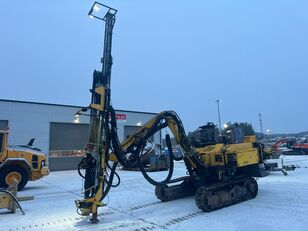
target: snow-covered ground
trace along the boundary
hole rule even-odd
[[[308,230],[308,156],[288,156],[284,157],[284,164],[293,164],[301,166],[287,176],[275,171],[269,177],[258,179],[259,189],[259,195],[254,199],[210,213],[204,213],[197,208],[193,197],[187,198],[165,203],[158,201],[154,194],[154,187],[145,181],[140,172],[124,171],[118,171],[122,181],[119,187],[112,189],[105,201],[108,205],[99,209],[100,224],[91,224],[87,218],[77,215],[74,203],[75,199],[81,198],[82,182],[76,171],[53,172],[47,177],[35,182],[30,182],[27,187],[20,195],[35,195],[35,200],[21,203],[26,215],[22,215],[19,210],[14,214],[5,213],[5,210],[0,210],[0,231],[57,230],[69,231],[74,230],[177,230],[247,230],[251,231],[256,230],[280,230]],[[183,163],[176,163],[176,176],[181,176],[186,172]],[[154,174],[163,176],[167,172],[160,172]]]

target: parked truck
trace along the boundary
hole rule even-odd
[[[33,147],[34,138],[27,145],[23,145],[8,147],[8,138],[9,130],[0,130],[0,188],[6,188],[10,185],[17,181],[18,185],[18,190],[22,190],[26,185],[28,181],[32,181],[37,180],[49,174],[49,170],[47,164],[45,155],[40,149]]]

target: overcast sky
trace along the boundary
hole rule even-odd
[[[114,63],[112,73],[112,101],[115,108],[120,109],[156,112],[174,109],[182,119],[187,131],[193,130],[209,121],[218,123],[216,99],[222,99],[221,108],[222,123],[229,121],[245,121],[253,123],[255,131],[259,131],[258,112],[262,113],[264,130],[271,129],[273,133],[284,132],[296,132],[308,130],[308,0],[301,0],[225,0],[211,1],[157,0],[153,1],[135,0],[107,0],[102,2],[119,10],[114,30],[113,51]],[[104,26],[101,21],[90,19],[87,15],[93,1],[82,0],[0,0],[0,73],[1,85],[0,98],[62,104],[88,105],[90,100],[89,89],[91,85],[93,69],[100,69],[100,58],[102,54]]]

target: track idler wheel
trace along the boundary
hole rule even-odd
[[[213,193],[203,188],[199,188],[196,193],[195,197],[195,201],[198,208],[201,209],[206,212],[209,212],[213,210],[212,206],[213,200],[216,200],[216,205],[218,201],[216,197],[213,197]]]
[[[168,187],[167,185],[159,185],[161,186],[156,186],[155,189],[155,194],[157,198],[158,199],[162,201],[162,202],[166,202],[170,200],[167,199],[169,198],[165,196],[165,189],[169,188]]]
[[[182,198],[195,195],[196,189],[196,187],[189,181],[183,181],[183,182],[177,185],[167,186],[169,185],[162,185],[156,186],[155,190],[155,194],[157,198],[163,202],[165,202]]]
[[[250,180],[246,181],[244,184],[244,185],[247,190],[248,195],[249,193],[249,199],[252,199],[256,197],[258,192],[258,186],[257,182],[254,178],[250,178]]]

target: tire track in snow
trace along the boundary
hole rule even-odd
[[[157,202],[147,203],[149,204],[138,205],[133,207],[127,210],[129,211],[132,212],[130,211],[134,211],[145,208],[156,205],[163,203],[159,201],[155,201]]]
[[[184,215],[171,219],[163,224],[163,225],[168,227],[169,226],[177,224],[191,219],[198,216],[206,214],[202,211],[198,211],[193,213],[189,213],[185,215]]]
[[[158,222],[156,223],[143,218],[141,218],[133,214],[132,214],[128,212],[134,211],[145,208],[162,203],[160,202],[155,202],[151,203],[133,207],[129,210],[126,211],[108,206],[111,209],[121,213],[129,216],[137,220],[145,223],[145,225],[132,230],[137,231],[149,231],[159,229],[169,230],[170,226],[172,226],[178,224],[182,222],[187,221],[196,217],[204,214],[204,212],[203,211],[199,211],[191,213],[184,214],[180,216],[172,218],[166,221],[162,222]]]
[[[164,229],[164,230],[168,229],[166,227],[155,223],[139,217],[129,212],[131,211],[127,210],[124,210],[108,206],[107,207],[113,210],[128,216],[138,221],[140,221],[146,224],[145,226],[141,227],[141,229],[140,228],[136,229],[133,230],[139,230],[137,229],[143,230],[145,230],[142,228],[148,227],[146,228],[151,228],[152,231],[154,227],[157,228]]]
[[[173,229],[169,226],[171,226],[190,220],[196,217],[204,214],[204,212],[202,211],[197,211],[199,212],[190,213],[173,218],[166,221],[162,224],[158,224],[160,223],[150,226],[145,226],[139,227],[133,231],[149,231],[154,230],[158,228],[164,227],[164,229],[169,230],[170,227],[171,231]]]
[[[13,227],[9,227],[4,229],[0,229],[0,231],[17,231],[32,230],[36,229],[41,230],[44,228],[51,228],[55,226],[57,227],[60,225],[64,226],[67,225],[71,224],[71,222],[76,221],[81,221],[85,218],[81,216],[76,216],[74,217],[68,217],[59,219],[51,220],[45,222],[27,225],[21,225]],[[115,213],[111,211],[107,212],[109,211],[105,212],[104,212],[98,215],[98,217],[100,217],[108,215],[112,215]]]

